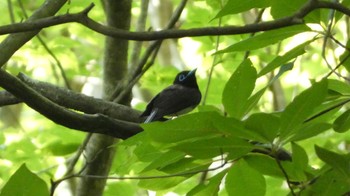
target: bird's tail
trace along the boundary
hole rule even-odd
[[[148,123],[152,121],[156,115],[158,111],[158,109],[156,108],[153,110],[152,111],[145,121],[144,122],[144,123]]]

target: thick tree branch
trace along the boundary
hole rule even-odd
[[[9,105],[17,104],[22,102],[21,100],[14,96],[12,94],[7,91],[0,91],[0,107],[4,106]]]
[[[230,35],[252,33],[271,30],[304,23],[303,22],[303,18],[312,11],[320,8],[333,9],[343,13],[348,16],[350,16],[350,10],[339,3],[320,1],[314,0],[310,0],[294,15],[271,21],[263,22],[256,24],[250,24],[243,26],[210,27],[199,28],[195,28],[184,30],[164,30],[152,32],[132,32],[102,25],[88,17],[88,12],[92,9],[93,5],[91,5],[80,13],[63,15],[59,16],[45,18],[27,22],[8,25],[0,26],[0,35],[27,31],[40,30],[40,29],[65,23],[76,22],[81,24],[92,30],[111,37],[130,40],[145,41],[164,39],[175,38],[218,35]]]
[[[88,115],[90,114],[80,114],[66,109],[56,104],[50,100],[40,94],[34,90],[17,78],[11,75],[5,71],[0,69],[0,86],[1,86],[8,91],[25,102],[29,106],[43,115],[56,123],[64,126],[70,128],[86,132],[95,133],[99,133],[112,136],[118,138],[125,139],[134,135],[142,131],[142,128],[138,124],[110,118],[104,115],[100,114]]]
[[[132,122],[141,122],[139,118],[140,113],[131,109],[130,107],[119,104],[101,99],[94,98],[86,95],[53,85],[49,83],[37,81],[30,78],[24,74],[20,73],[18,77],[21,81],[25,83],[32,88],[45,97],[58,104],[61,106],[83,112],[89,114],[94,114],[98,113],[114,118],[121,120]],[[0,100],[0,106],[2,101]]]

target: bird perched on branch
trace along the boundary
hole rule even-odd
[[[196,69],[190,71],[183,71],[178,74],[177,75],[172,85],[166,88],[154,97],[147,106],[145,111],[141,114],[141,118],[147,116],[145,123],[162,119],[165,116],[175,116],[183,114],[188,112],[192,110],[200,103],[201,97],[201,93],[198,87],[195,75]]]

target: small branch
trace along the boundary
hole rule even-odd
[[[12,105],[17,104],[22,102],[23,101],[14,96],[10,93],[7,91],[0,91],[0,107],[8,105]]]
[[[12,24],[10,25],[0,26],[0,35],[29,31],[37,30],[65,23],[76,22],[81,24],[92,30],[107,36],[123,39],[141,41],[147,41],[165,39],[188,37],[206,36],[225,35],[233,35],[259,32],[272,30],[294,25],[302,24],[304,23],[302,19],[308,14],[314,10],[323,8],[336,10],[350,17],[350,9],[338,3],[313,0],[309,0],[298,12],[294,14],[294,15],[271,21],[263,22],[256,24],[250,24],[243,26],[208,27],[183,30],[164,30],[152,32],[132,32],[102,25],[88,17],[88,13],[94,5],[92,4],[81,12],[74,14],[69,14],[28,21],[28,22]]]
[[[88,115],[90,114],[80,114],[66,109],[58,105],[40,94],[27,85],[17,78],[11,75],[5,71],[0,69],[0,86],[10,92],[15,96],[21,99],[29,106],[49,119],[53,121],[58,124],[62,125],[69,128],[91,133],[98,133],[107,135],[112,136],[118,138],[125,139],[130,137],[142,131],[142,128],[138,124],[110,118],[104,115],[100,114]]]
[[[277,158],[275,158],[276,161],[278,166],[282,172],[287,182],[287,184],[290,190],[291,194],[291,195],[296,196],[296,195],[291,185],[291,182],[286,171],[284,169],[279,159]]]

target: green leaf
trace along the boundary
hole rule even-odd
[[[256,77],[256,71],[249,60],[245,60],[237,69],[232,75],[227,83],[226,83],[223,94],[223,99],[222,101],[226,112],[232,117],[239,119],[244,116],[246,107],[245,107],[247,100],[251,94],[254,89],[255,85]]]
[[[152,170],[142,174],[143,177],[151,177],[151,179],[142,179],[138,184],[139,187],[142,188],[157,191],[161,190],[165,190],[175,186],[182,182],[190,177],[191,176],[177,176],[169,178],[163,178],[160,176],[167,176],[170,174],[156,170]]]
[[[272,0],[271,3],[271,14],[275,19],[293,15],[294,14],[298,11],[299,11],[302,6],[308,1],[306,0],[283,0],[285,1],[277,0]],[[320,12],[317,10],[312,12],[305,17],[306,22],[308,22],[319,23],[320,19]]]
[[[13,174],[9,180],[5,185],[2,190],[0,196],[18,196],[22,195],[29,196],[45,196],[49,195],[49,192],[46,183],[40,178],[35,174],[30,171],[26,166],[25,164],[22,164],[20,168]]]
[[[256,154],[249,155],[244,157],[244,159],[249,165],[250,166],[258,171],[264,175],[267,175],[277,177],[283,177],[283,174],[277,164],[275,159],[269,156],[261,154],[256,153]]]
[[[349,165],[350,161],[350,156],[342,155],[336,153],[320,147],[316,145],[315,146],[315,150],[318,157],[323,161],[334,168],[336,170],[337,170],[347,177],[350,183],[350,169]]]
[[[328,123],[321,122],[319,123],[306,123],[301,126],[290,139],[284,141],[284,143],[286,143],[292,141],[299,141],[307,139],[317,135],[332,128],[332,125]]]
[[[350,95],[350,87],[348,83],[343,82],[339,80],[332,79],[328,79],[328,87],[329,89],[337,92],[343,95]]]
[[[207,183],[200,183],[190,191],[186,194],[189,196],[216,196],[219,191],[220,185],[223,178],[226,174],[227,172],[227,168],[219,173],[207,180],[209,182]]]
[[[243,122],[238,120],[234,118],[222,118],[217,121],[216,122],[214,125],[217,129],[225,135],[229,137],[235,137],[242,138],[247,140],[258,141],[265,141],[265,140],[261,135],[254,131],[245,128]]]
[[[254,196],[258,196],[265,195],[266,189],[266,184],[265,179],[261,173],[252,168],[242,159],[241,159],[233,165],[226,176],[225,187],[229,195],[237,195]]]
[[[195,113],[178,117],[178,118],[164,122],[155,122],[143,124],[141,125],[148,134],[150,138],[154,141],[162,143],[168,143],[166,144],[188,140],[194,138],[198,138],[208,136],[212,136],[222,134],[212,125],[217,121],[222,118],[218,113],[214,112],[201,112],[199,113]]]
[[[257,92],[248,99],[247,103],[245,109],[246,107],[246,113],[247,113],[253,109],[261,98],[264,93],[269,86],[271,86],[274,81],[275,81],[287,71],[291,70],[295,64],[289,63],[288,64],[282,65],[279,70],[279,71],[270,81],[266,86]]]
[[[316,107],[322,103],[325,98],[327,94],[327,80],[323,80],[316,83],[311,87],[303,92],[294,99],[286,108],[282,113],[281,116],[280,136],[282,140],[293,134],[295,130],[301,126],[303,122],[307,119]]]
[[[166,166],[176,162],[185,157],[186,154],[185,154],[182,152],[170,150],[164,153],[163,153],[158,157],[153,160],[143,171],[144,172],[154,169],[160,169]]]
[[[201,158],[199,159],[208,158],[213,158],[220,155],[228,153],[228,159],[235,159],[244,155],[251,151],[255,147],[246,140],[232,137],[218,137],[220,138],[201,139],[203,140],[184,142],[172,148],[182,151],[196,158]]]
[[[270,0],[247,0],[243,1],[239,0],[229,0],[225,5],[215,17],[215,18],[219,18],[223,16],[235,14],[243,12],[249,10],[253,8],[264,8],[269,6],[270,4]]]
[[[310,31],[310,28],[305,25],[294,25],[296,26],[292,26],[274,30],[264,32],[255,36],[251,37],[247,39],[232,45],[218,52],[216,54],[225,53],[239,51],[248,51],[257,49],[265,47],[279,42],[294,35],[304,32]]]
[[[256,132],[266,139],[266,143],[272,143],[275,138],[276,138],[278,133],[278,129],[280,125],[280,118],[271,114],[263,113],[256,113],[249,116],[249,117],[245,122],[245,124],[246,128]]]
[[[305,170],[307,168],[308,164],[308,157],[306,151],[300,146],[293,142],[292,143],[292,159],[294,164],[297,168],[301,170]]]
[[[286,52],[284,55],[275,57],[272,61],[268,64],[259,72],[258,77],[260,77],[272,71],[278,67],[279,67],[286,64],[289,61],[305,53],[305,47],[309,45],[312,42],[316,40],[314,39],[312,39],[301,44]]]
[[[333,124],[333,129],[337,132],[342,133],[348,131],[350,128],[350,110],[345,111],[342,115],[341,115],[337,118],[336,119]]]
[[[344,194],[350,191],[350,188],[348,180],[348,179],[343,176],[339,171],[335,170],[331,170],[324,173],[318,177],[316,181],[312,184],[311,189],[311,194],[308,195],[312,195],[323,196],[337,195],[341,195],[343,196],[347,194]]]

